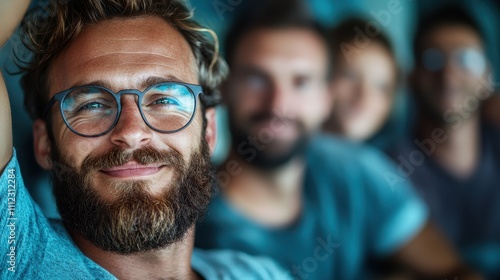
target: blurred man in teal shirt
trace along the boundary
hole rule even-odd
[[[206,219],[197,226],[196,245],[205,248],[234,248],[258,255],[268,255],[277,261],[297,279],[362,279],[368,277],[369,262],[374,259],[389,262],[413,276],[443,279],[450,276],[467,275],[467,270],[460,262],[454,252],[437,231],[429,224],[426,209],[407,184],[392,190],[386,179],[386,174],[395,171],[389,161],[376,151],[322,135],[316,135],[316,131],[327,116],[332,101],[329,91],[329,54],[324,32],[304,11],[304,7],[297,1],[251,3],[236,20],[226,39],[226,56],[232,72],[223,87],[223,96],[228,107],[232,146],[228,159],[219,168],[220,193],[210,205]]]

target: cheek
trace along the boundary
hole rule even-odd
[[[255,98],[248,103],[243,102],[242,100],[238,100],[234,99],[229,103],[227,105],[228,109],[230,112],[228,117],[231,117],[232,122],[238,125],[242,125],[247,122],[249,116],[254,114],[262,110],[262,106],[260,106],[260,101],[256,100],[259,98]]]
[[[256,95],[240,99],[235,102],[233,108],[235,108],[237,112],[243,115],[250,114],[254,112],[260,111],[265,105],[265,99],[264,95],[260,94],[262,95]]]
[[[160,140],[162,146],[166,146],[177,151],[183,155],[184,155],[185,160],[188,160],[190,156],[195,150],[199,148],[201,142],[204,136],[202,132],[203,130],[203,118],[202,113],[200,107],[197,111],[195,116],[190,124],[184,129],[178,132],[171,134],[167,134],[155,133]]]
[[[374,110],[373,108],[374,116],[375,118],[379,120],[385,120],[389,114],[392,106],[390,101],[384,96],[380,96],[375,100],[374,100],[373,104]]]
[[[471,93],[475,93],[477,91],[484,90],[484,85],[482,81],[487,80],[486,78],[482,77],[475,77],[469,76],[468,78],[464,79],[464,88],[467,88]]]
[[[79,140],[85,140],[83,137],[80,137],[71,132],[65,124],[62,119],[58,114],[57,117],[54,116],[51,121],[51,127],[49,133],[53,135],[52,142],[52,149],[58,151],[60,156],[64,156],[65,159],[70,161],[76,165],[76,160],[77,162],[79,157],[78,154],[84,153],[89,149],[87,141],[82,144],[81,145]]]
[[[311,94],[309,98],[301,101],[297,108],[298,116],[303,123],[310,129],[314,129],[320,125],[328,116],[327,112],[329,111],[327,99],[327,93],[314,93],[316,94]]]
[[[346,79],[339,79],[334,86],[333,90],[336,98],[336,101],[341,102],[347,102],[352,99],[352,98],[355,94],[355,84],[352,82]]]
[[[376,85],[373,85],[373,87],[371,93],[371,99],[368,101],[373,103],[375,108],[376,107],[382,110],[389,110],[392,106],[394,98],[394,92],[390,92],[386,90],[382,89]]]
[[[60,155],[64,156],[65,161],[73,167],[79,168],[83,162],[89,155],[100,151],[105,152],[102,148],[107,146],[104,141],[100,139],[87,138],[76,135],[71,132],[64,134],[63,138],[56,139],[55,147],[54,148],[58,150]]]

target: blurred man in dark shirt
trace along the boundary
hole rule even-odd
[[[500,213],[500,172],[500,131],[495,127],[482,120],[480,111],[482,102],[493,93],[492,75],[485,52],[485,38],[478,24],[464,9],[447,7],[437,11],[421,21],[417,32],[414,49],[416,61],[416,66],[410,80],[419,112],[412,139],[394,151],[393,155],[399,166],[399,173],[393,180],[394,185],[410,179],[430,208],[431,217],[441,228],[469,262],[495,279],[500,279],[500,224],[498,220]]]

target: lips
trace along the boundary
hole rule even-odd
[[[163,166],[158,164],[154,165],[142,165],[136,162],[128,162],[126,164],[109,168],[99,170],[109,176],[114,177],[122,178],[129,177],[134,177],[151,175],[157,173]]]

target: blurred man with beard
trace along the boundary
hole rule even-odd
[[[243,279],[279,279],[284,276],[276,266],[266,259],[255,259],[241,253],[193,251],[195,223],[203,214],[212,194],[213,176],[210,164],[210,151],[215,145],[215,114],[216,88],[227,72],[225,64],[218,56],[216,46],[203,35],[208,31],[194,22],[181,1],[125,0],[116,1],[54,1],[42,11],[35,11],[23,24],[23,37],[27,46],[35,55],[24,67],[28,71],[23,80],[26,94],[26,106],[34,121],[34,145],[37,162],[44,168],[52,171],[54,192],[62,221],[48,221],[30,198],[24,186],[12,142],[8,97],[3,80],[0,81],[0,110],[2,114],[0,155],[2,198],[2,223],[9,230],[2,230],[2,279]],[[5,43],[29,2],[8,0],[0,3],[1,46]]]
[[[243,14],[238,16],[227,37],[225,52],[232,73],[223,86],[223,95],[228,107],[232,144],[232,149],[226,162],[220,166],[217,176],[220,186],[220,193],[209,205],[207,217],[197,226],[196,245],[205,248],[232,248],[258,255],[268,255],[277,261],[297,279],[370,279],[368,264],[373,259],[390,262],[390,269],[402,270],[416,279],[444,279],[451,276],[468,279],[467,272],[445,240],[428,224],[426,209],[406,184],[392,190],[385,177],[385,173],[396,172],[387,159],[376,151],[315,134],[329,113],[331,98],[328,91],[329,67],[328,47],[321,28],[304,13],[305,8],[297,1],[251,2],[251,7],[242,7]]]
[[[500,214],[500,172],[500,130],[493,124],[488,123],[481,115],[483,101],[494,93],[492,74],[485,50],[486,39],[481,28],[474,18],[463,8],[445,6],[422,18],[416,35],[414,48],[415,66],[410,81],[416,102],[417,116],[415,126],[410,139],[392,152],[394,159],[400,167],[394,179],[395,183],[411,180],[417,190],[429,207],[431,217],[469,263],[488,276],[488,279],[500,279],[500,224],[498,218]]]

